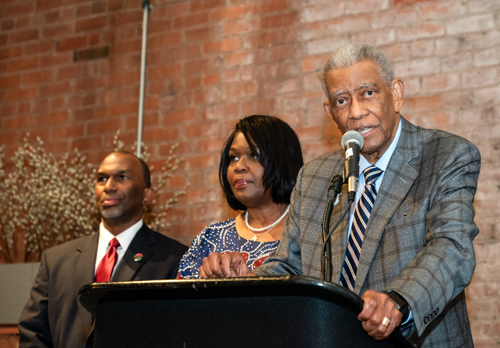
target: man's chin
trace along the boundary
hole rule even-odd
[[[123,213],[123,209],[120,207],[111,207],[105,208],[101,207],[100,209],[100,213],[103,219],[112,219],[116,218],[121,217]]]

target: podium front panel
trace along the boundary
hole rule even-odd
[[[362,306],[362,301],[358,296],[339,286],[312,278],[292,276],[280,277],[240,278],[218,281],[170,281],[150,282],[98,283],[90,284],[80,291],[82,304],[96,315],[94,348],[127,347],[237,347],[243,348],[272,347],[412,347],[403,337],[395,335],[386,341],[376,341],[365,332],[357,318]]]

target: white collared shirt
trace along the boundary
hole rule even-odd
[[[122,259],[131,242],[134,238],[137,233],[144,224],[142,219],[135,224],[124,231],[115,236],[105,228],[102,222],[101,222],[99,230],[99,239],[97,251],[96,260],[94,271],[94,277],[98,266],[101,260],[105,255],[109,247],[109,243],[113,238],[117,238],[120,245],[117,249],[117,253],[118,257],[116,264],[113,270],[113,275],[117,267],[116,267]]]

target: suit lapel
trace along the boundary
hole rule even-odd
[[[339,202],[334,209],[330,221],[330,233],[337,222],[341,219],[342,220],[331,237],[332,263],[333,265],[337,265],[338,267],[332,269],[332,282],[339,283],[347,247],[347,239],[349,216],[349,212],[342,218],[342,216],[348,208],[348,185],[343,185],[341,194],[339,197]]]
[[[418,141],[415,127],[401,117],[402,127],[401,135],[397,146],[390,160],[375,202],[366,230],[359,262],[354,292],[359,293],[362,288],[379,245],[380,240],[387,225],[404,198],[412,186],[419,173],[409,164],[411,160],[419,155],[417,148]]]
[[[78,300],[78,292],[83,285],[94,282],[94,269],[99,233],[94,233],[91,237],[82,239],[82,243],[76,248],[75,252],[76,256],[74,260],[73,284],[74,288],[75,300],[78,304],[79,312],[78,316],[79,316],[83,331],[85,333],[89,332],[92,322],[92,315],[85,309],[83,307]]]
[[[142,266],[153,254],[151,246],[156,243],[156,238],[153,231],[149,229],[146,225],[143,225],[134,238],[129,246],[122,259],[118,265],[110,281],[129,281],[134,279],[137,273]],[[139,253],[143,255],[142,259],[139,261],[134,261],[134,256]]]

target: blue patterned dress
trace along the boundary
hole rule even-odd
[[[261,265],[264,261],[279,245],[279,241],[265,242],[252,241],[240,237],[235,228],[235,218],[224,221],[208,226],[199,234],[194,239],[190,247],[181,260],[177,278],[182,279],[199,278],[199,273],[198,268],[201,266],[203,258],[208,256],[210,252],[227,253],[237,251],[244,255],[248,267],[252,270]]]

